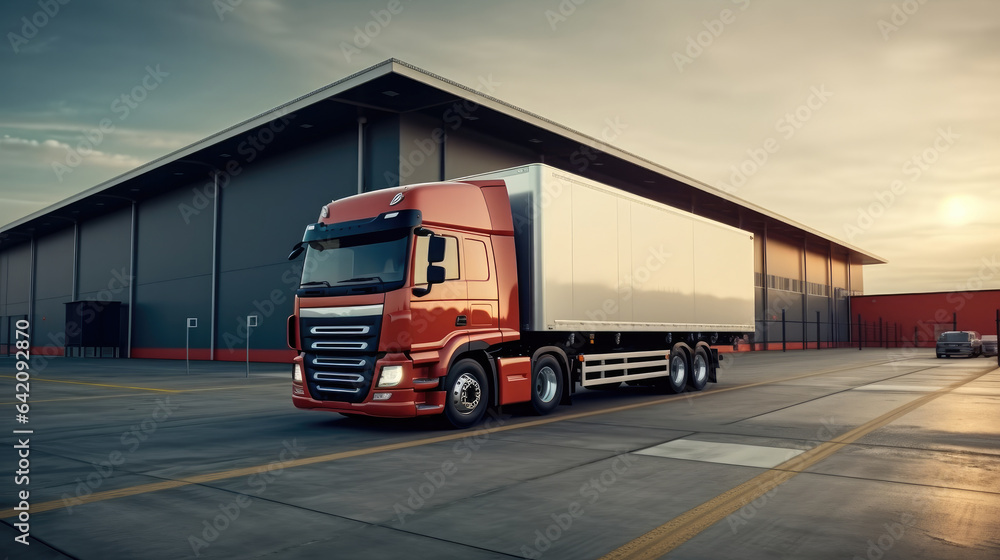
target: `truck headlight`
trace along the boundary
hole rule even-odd
[[[397,385],[402,381],[403,373],[403,365],[391,365],[382,367],[377,387],[392,387]]]
[[[295,363],[293,366],[293,381],[297,383],[303,383],[303,377],[301,368],[299,364]]]

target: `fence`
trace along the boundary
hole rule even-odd
[[[764,333],[763,340],[753,340],[749,345],[749,350],[797,350],[827,348],[916,348],[933,348],[942,332],[959,330],[957,314],[953,314],[950,321],[922,321],[911,329],[897,322],[889,322],[880,317],[868,319],[858,314],[856,322],[834,324],[821,322],[819,312],[814,321],[788,320],[783,309],[781,319],[757,320],[757,332]],[[996,332],[1000,332],[1000,308],[996,312]],[[844,334],[844,340],[839,339],[838,334]],[[846,333],[841,332],[846,326]]]

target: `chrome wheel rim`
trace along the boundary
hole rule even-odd
[[[539,370],[536,378],[535,389],[536,394],[541,401],[546,403],[550,402],[555,398],[557,390],[558,382],[556,373],[553,368],[549,366],[545,366]]]
[[[682,355],[675,355],[670,362],[670,375],[672,383],[676,386],[682,385],[686,379],[686,361]]]
[[[694,360],[693,370],[692,374],[696,383],[701,383],[707,380],[708,369],[708,365],[703,355],[697,353]]]
[[[481,388],[477,379],[472,375],[468,373],[463,373],[457,379],[451,393],[451,398],[454,408],[461,414],[470,414],[476,409],[480,402],[481,396]]]

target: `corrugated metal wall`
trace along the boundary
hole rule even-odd
[[[241,160],[241,173],[226,178],[218,202],[218,245],[213,258],[213,233],[216,216],[208,167],[202,177],[176,177],[178,186],[164,194],[137,203],[136,279],[129,279],[132,217],[128,208],[79,223],[78,299],[121,302],[127,308],[133,281],[135,293],[132,334],[132,357],[184,358],[187,317],[198,318],[198,328],[191,331],[192,358],[208,359],[212,345],[214,315],[215,359],[244,360],[247,340],[246,316],[257,315],[259,323],[250,336],[251,360],[286,361],[292,354],[285,345],[285,319],[290,313],[300,270],[284,258],[307,224],[316,220],[320,205],[357,192],[357,122],[315,123],[329,130],[315,140],[293,149],[264,151],[251,161]],[[365,123],[363,173],[366,190],[479,173],[539,161],[533,150],[422,115],[371,114]],[[805,256],[801,244],[780,238],[767,238],[767,275],[775,280],[763,277],[763,236],[758,231],[756,244],[758,343],[764,340],[764,319],[779,319],[783,308],[789,321],[806,321],[789,325],[786,333],[790,341],[815,340],[815,311],[819,310],[822,339],[848,340],[847,307],[848,271],[855,290],[860,286],[860,266],[849,266],[836,254],[828,267],[829,251],[811,249]],[[38,239],[34,342],[55,352],[65,320],[63,304],[73,296],[73,227]],[[9,337],[9,323],[28,313],[30,244],[26,243],[0,253],[0,352]],[[833,294],[804,294],[810,283],[827,286],[832,278]],[[772,345],[781,341],[780,324],[771,322],[766,334]],[[834,338],[829,323],[831,307],[838,322]],[[768,282],[795,282],[795,290],[776,284],[770,287]],[[448,135],[443,146],[435,141],[442,131]],[[213,264],[217,272],[213,307]]]

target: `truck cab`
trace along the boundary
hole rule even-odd
[[[322,409],[348,414],[403,417],[446,413],[455,424],[476,423],[487,405],[496,403],[497,389],[495,366],[483,351],[494,345],[519,339],[512,217],[504,185],[499,180],[474,183],[437,183],[375,191],[333,202],[322,208],[319,221],[306,227],[302,240],[289,258],[305,253],[294,313],[288,320],[289,346],[299,351],[293,366],[293,403],[299,408]],[[444,385],[449,372],[460,360],[470,360],[469,371]]]

